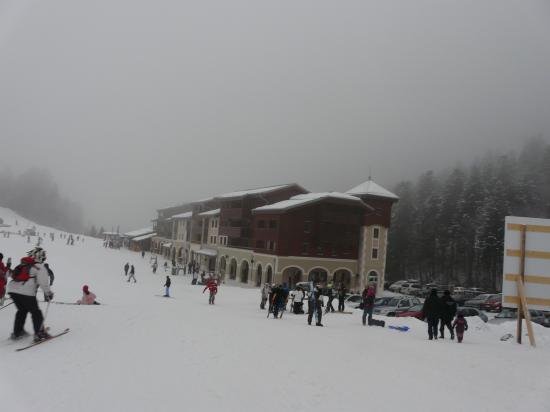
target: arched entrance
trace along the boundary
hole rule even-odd
[[[229,277],[231,280],[235,280],[236,279],[237,267],[237,262],[235,258],[232,258],[230,262],[229,273]]]
[[[241,282],[244,283],[248,283],[249,273],[249,265],[248,261],[244,260],[243,260],[241,264],[240,279]]]
[[[368,284],[375,284],[377,285],[379,280],[379,276],[377,272],[375,270],[371,270],[368,274],[367,280]]]
[[[296,283],[300,282],[302,281],[303,269],[299,267],[293,266],[292,267],[288,267],[283,270],[282,275],[282,281],[287,283],[287,285],[291,288],[296,285]]]
[[[308,277],[308,281],[313,282],[316,284],[321,283],[326,285],[328,278],[328,271],[322,268],[313,268],[309,273]]]
[[[339,288],[343,285],[345,288],[349,290],[351,286],[351,282],[352,272],[347,269],[340,269],[336,271],[335,271],[333,275],[333,287]]]
[[[261,286],[262,282],[262,268],[261,264],[258,264],[256,271],[256,285],[257,287]]]
[[[272,284],[273,282],[273,275],[272,268],[271,266],[267,266],[266,275],[266,281],[267,283]]]

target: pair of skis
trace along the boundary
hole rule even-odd
[[[67,334],[70,330],[69,328],[68,328],[63,331],[57,334],[51,336],[45,339],[34,342],[26,346],[16,349],[17,352],[25,350],[41,344],[47,342],[63,335]]]

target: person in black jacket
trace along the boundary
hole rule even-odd
[[[316,313],[316,326],[323,326],[321,322],[322,320],[322,308],[324,304],[321,287],[320,285],[317,285],[311,293],[309,298],[310,300],[308,307],[308,325],[311,325],[312,319]]]
[[[437,340],[437,329],[440,317],[441,317],[441,303],[437,293],[437,289],[432,289],[429,296],[426,299],[423,306],[423,318],[426,318],[428,323],[428,330],[429,340],[433,339]]]
[[[346,288],[342,285],[338,293],[338,312],[343,312],[345,309],[345,303],[344,303],[347,292]]]
[[[169,293],[169,289],[171,285],[171,281],[169,276],[166,276],[166,281],[164,285],[165,289],[165,293],[164,297],[170,297]]]
[[[440,299],[441,305],[441,311],[440,334],[440,338],[444,340],[444,335],[445,325],[449,330],[451,335],[451,339],[454,340],[454,330],[452,326],[452,322],[456,314],[457,310],[457,306],[456,301],[452,298],[449,290],[445,290],[443,297]]]
[[[332,302],[334,298],[334,294],[332,285],[328,285],[326,294],[328,298],[328,301],[325,313],[334,312],[336,312],[335,311],[332,305]]]

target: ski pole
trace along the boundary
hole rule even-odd
[[[12,302],[8,303],[5,305],[1,307],[0,306],[0,310],[1,310],[7,307],[8,306],[9,306],[14,303],[13,300]]]

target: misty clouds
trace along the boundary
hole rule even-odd
[[[524,138],[537,134],[550,135],[550,8],[545,1],[354,1],[268,2],[248,1],[190,2],[118,0],[89,2],[54,0],[48,2],[7,0],[0,5],[0,133],[2,164],[19,173],[29,163],[50,169],[64,194],[81,202],[90,221],[106,227],[120,223],[124,229],[142,226],[153,216],[155,208],[237,189],[296,181],[311,190],[346,190],[366,179],[371,171],[378,182],[387,186],[430,168],[450,167],[459,160],[467,162],[489,149],[508,150],[521,146]]]

